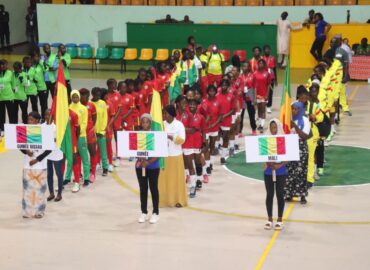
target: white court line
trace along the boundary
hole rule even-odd
[[[344,185],[323,186],[314,186],[315,189],[319,188],[320,189],[339,188],[346,188],[357,187],[361,187],[365,186],[370,185],[370,183],[364,183],[364,184]],[[221,166],[227,171],[233,174],[254,182],[259,182],[260,184],[264,184],[264,181],[259,179],[254,178],[245,176],[231,170],[226,167],[226,165]],[[370,150],[370,148],[368,147],[353,145],[346,145],[340,144],[332,143],[329,145],[342,146],[356,148],[360,148]],[[226,159],[227,160],[229,157],[226,158]],[[246,150],[241,150],[244,151]]]

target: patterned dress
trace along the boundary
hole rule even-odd
[[[288,174],[286,181],[285,189],[285,198],[291,198],[294,196],[302,197],[300,196],[308,196],[307,187],[307,178],[308,156],[308,151],[307,142],[304,140],[299,140],[299,147],[300,161],[292,161],[287,164]]]
[[[43,217],[46,207],[47,197],[46,199],[47,183],[47,173],[46,156],[52,151],[39,151],[37,150],[33,151],[33,156],[29,157],[26,152],[22,150],[25,155],[24,161],[23,176],[23,189],[22,210],[22,214],[24,218]],[[32,166],[28,163],[35,158],[38,162]]]

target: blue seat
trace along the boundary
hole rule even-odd
[[[69,43],[65,44],[66,49],[67,48],[72,47],[77,47],[77,44],[75,43]]]
[[[64,43],[56,42],[56,43],[52,43],[50,46],[53,48],[57,48]]]
[[[78,45],[80,46],[78,47],[83,48],[87,48],[92,46],[89,44],[83,43]]]
[[[47,43],[40,42],[36,45],[40,48],[42,48],[45,44],[49,44]]]

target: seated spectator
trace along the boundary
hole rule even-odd
[[[353,63],[352,62],[352,57],[354,53],[351,48],[349,44],[349,40],[348,38],[344,38],[342,43],[341,48],[343,49],[347,52],[349,60],[349,64]]]
[[[366,38],[362,38],[361,43],[357,48],[356,51],[356,55],[370,55],[370,48],[368,44],[368,39]]]
[[[179,23],[192,24],[195,22],[190,20],[188,15],[185,15],[183,20],[181,21],[179,21]]]
[[[171,15],[167,14],[165,19],[160,19],[155,21],[155,23],[178,23],[178,21],[177,20],[172,18]]]

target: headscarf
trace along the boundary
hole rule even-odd
[[[301,131],[304,127],[304,121],[303,117],[305,112],[304,104],[298,101],[292,104],[293,107],[295,107],[299,109],[298,115],[293,116],[293,121],[297,121],[299,129],[301,129]]]
[[[265,134],[270,135],[272,135],[270,130],[270,126],[272,122],[276,122],[275,123],[277,126],[277,133],[274,135],[283,135],[285,134],[283,128],[282,124],[280,120],[276,118],[274,118],[270,120],[268,126],[267,133]]]
[[[140,120],[145,119],[143,118],[148,118],[146,119],[150,120],[150,122],[152,122],[152,118],[150,114],[149,113],[145,113],[141,115]]]
[[[167,105],[164,109],[165,111],[173,117],[175,118],[176,116],[176,110],[174,106],[172,105]]]
[[[81,103],[82,102],[75,103],[71,102],[70,107],[71,109],[75,111],[79,109],[81,104],[83,106]],[[70,96],[72,100],[73,95],[76,95],[74,94],[78,95],[79,99],[80,97],[80,92],[77,90],[72,90]]]

